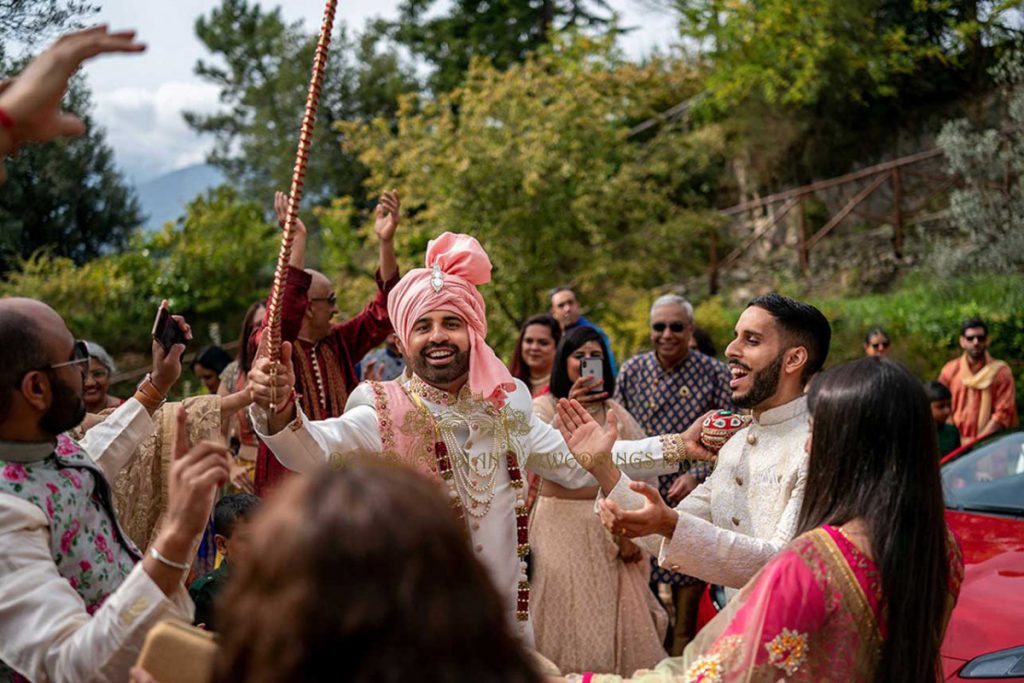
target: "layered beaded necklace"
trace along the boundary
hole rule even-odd
[[[504,459],[511,486],[515,494],[515,509],[518,568],[516,619],[523,622],[529,620],[529,585],[525,558],[529,552],[528,528],[529,522],[525,485],[512,442],[512,434],[507,416],[485,402],[473,400],[466,386],[457,397],[430,386],[415,377],[407,387],[409,395],[420,410],[430,416],[437,439],[433,445],[436,471],[447,486],[449,501],[458,519],[466,524],[468,515],[478,519],[486,517],[494,500],[499,463]],[[491,453],[475,458],[467,452],[481,431],[490,431],[495,440]],[[457,443],[456,430],[464,424],[469,426],[470,433],[464,446]],[[423,402],[423,398],[450,409],[434,414]]]

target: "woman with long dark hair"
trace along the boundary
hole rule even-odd
[[[667,614],[649,588],[649,555],[628,540],[614,538],[595,515],[592,507],[599,488],[568,489],[543,479],[531,521],[530,535],[533,561],[532,614],[537,650],[563,670],[592,670],[625,673],[653,665],[666,655],[662,643],[667,627]],[[608,351],[600,334],[592,328],[580,326],[567,332],[559,343],[552,371],[551,392],[534,398],[534,414],[542,421],[558,426],[554,403],[560,398],[584,399],[593,390],[587,409],[598,423],[605,425],[609,414],[614,414],[623,439],[643,438],[643,430],[632,416],[616,402],[607,398],[614,390]],[[586,358],[602,364],[604,386],[591,385],[581,375],[581,361]]]
[[[254,361],[255,349],[250,347],[249,341],[255,328],[263,318],[265,311],[264,301],[256,301],[250,305],[242,322],[235,360],[230,363],[221,374],[218,394],[225,396],[245,389],[247,375]],[[246,469],[251,480],[254,474],[257,451],[257,441],[247,413],[244,409],[232,417],[228,426],[228,434],[232,449],[236,454],[237,462]]]
[[[502,603],[484,567],[477,561],[445,498],[431,483],[413,470],[366,461],[351,461],[335,471],[326,470],[317,476],[292,478],[253,521],[251,560],[234,573],[217,605],[221,644],[214,680],[252,683],[331,682],[342,680],[354,683],[406,683],[410,681],[472,681],[476,683],[540,683],[533,662],[512,633]]]
[[[534,397],[538,396],[548,391],[556,348],[562,336],[562,330],[555,318],[548,314],[540,314],[528,318],[522,327],[516,342],[513,356],[509,366],[511,374],[525,383]]]
[[[902,365],[880,357],[869,357],[833,368],[813,381],[807,398],[812,417],[807,485],[797,536],[742,589],[736,598],[699,633],[682,658],[665,661],[634,680],[647,682],[704,680],[737,681],[864,681],[926,683],[942,680],[939,650],[963,574],[959,545],[946,528],[935,432],[922,384]],[[594,681],[619,680],[614,677],[594,676]]]

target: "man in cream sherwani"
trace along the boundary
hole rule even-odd
[[[373,454],[414,467],[443,485],[456,514],[465,521],[474,548],[506,603],[510,619],[518,624],[525,640],[532,645],[526,565],[522,558],[528,547],[528,520],[522,472],[528,469],[571,489],[597,484],[576,462],[559,432],[533,417],[531,394],[523,383],[515,380],[486,343],[486,306],[476,287],[490,281],[491,263],[476,240],[466,235],[445,233],[428,245],[425,268],[411,270],[391,291],[387,308],[412,377],[407,381],[363,383],[352,393],[343,416],[309,422],[294,402],[289,345],[284,344],[277,381],[269,377],[270,360],[260,359],[248,377],[256,405],[250,410],[258,434],[287,468],[304,473],[351,455]],[[669,471],[681,460],[680,435],[667,435],[615,443],[616,462],[635,476],[647,477]],[[270,413],[271,388],[282,405]]]
[[[673,510],[666,506],[655,488],[641,482],[634,482],[608,458],[598,459],[588,466],[608,498],[597,503],[603,520],[612,532],[634,539],[658,558],[660,566],[735,589],[740,588],[795,535],[806,483],[808,419],[804,389],[809,378],[824,365],[831,337],[830,324],[816,308],[774,293],[753,299],[735,326],[736,337],[726,350],[732,377],[732,400],[738,407],[753,409],[753,423],[736,433],[721,449],[714,472]],[[574,452],[600,452],[601,431],[564,403],[559,409],[567,428],[563,429]],[[706,457],[710,454],[699,444],[700,420],[682,436],[687,454]]]

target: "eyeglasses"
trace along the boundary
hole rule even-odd
[[[662,322],[658,322],[651,325],[651,329],[657,333],[663,333],[667,327],[669,329],[674,333],[680,333],[687,329],[688,325],[683,323],[677,322],[666,323]]]
[[[885,349],[890,346],[890,342],[886,341],[882,342],[870,343],[871,348],[876,350]]]
[[[335,306],[337,303],[337,298],[336,293],[332,293],[327,297],[318,297],[309,299],[310,302],[322,301],[326,301],[330,306]]]
[[[983,334],[971,335],[964,335],[964,339],[969,342],[981,341],[985,341],[987,338],[987,334]]]
[[[91,379],[96,381],[100,381],[109,377],[109,372],[103,368],[99,370],[94,370],[89,372],[88,375]]]

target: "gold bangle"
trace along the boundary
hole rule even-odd
[[[154,402],[141,390],[137,390],[134,395],[134,398],[149,411],[153,412],[157,410],[164,401]]]

